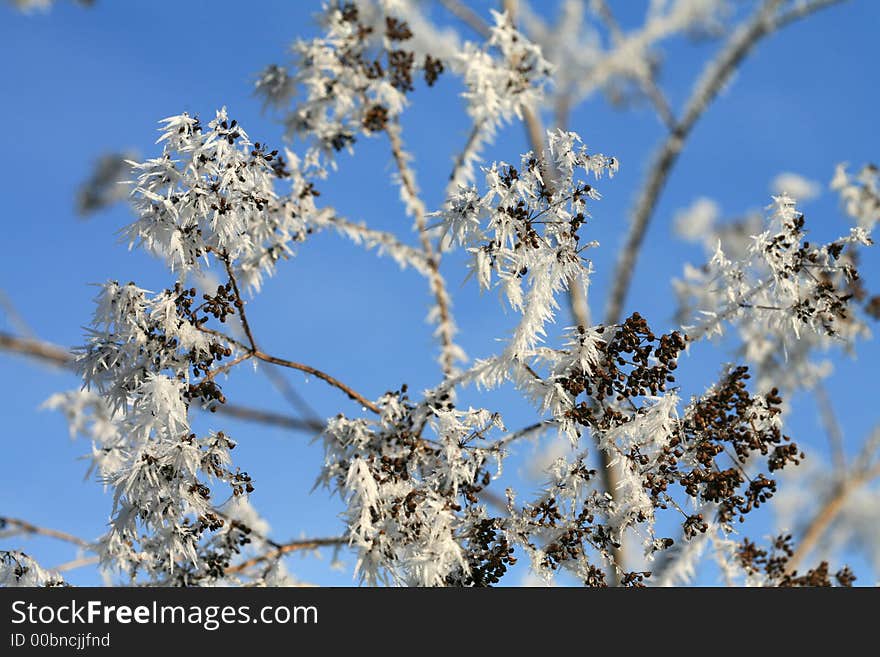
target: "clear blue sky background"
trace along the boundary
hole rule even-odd
[[[157,119],[185,111],[207,116],[224,104],[254,139],[281,146],[281,130],[251,94],[256,73],[268,63],[285,61],[287,45],[296,37],[316,34],[311,16],[318,2],[149,1],[100,2],[90,9],[62,1],[47,14],[22,15],[0,5],[0,123],[3,127],[0,286],[38,337],[63,345],[79,344],[92,310],[93,283],[113,278],[160,290],[172,280],[158,262],[119,243],[114,233],[130,219],[126,208],[118,206],[84,222],[74,212],[74,194],[96,158],[107,151],[129,149],[154,157]],[[715,198],[729,217],[768,204],[770,180],[781,171],[793,171],[827,184],[837,161],[859,164],[880,158],[877,118],[880,2],[855,0],[792,27],[762,43],[697,128],[664,193],[646,242],[627,309],[641,311],[658,331],[672,326],[672,280],[686,261],[703,262],[701,248],[675,241],[671,229],[674,212],[702,194]],[[307,242],[249,306],[250,319],[266,350],[322,367],[373,398],[406,381],[415,391],[436,383],[435,353],[424,317],[429,303],[424,280],[331,235],[321,235]],[[69,441],[62,415],[37,409],[51,393],[79,386],[74,376],[0,352],[0,443],[4,476],[0,480],[0,512],[91,538],[102,533],[112,501],[94,481],[84,481],[86,443]],[[320,447],[299,434],[214,419],[239,441],[236,459],[256,480],[255,506],[270,520],[276,540],[338,533],[338,502],[321,491],[309,494],[321,457]],[[664,130],[647,108],[617,113],[599,99],[579,108],[571,123],[592,149],[619,157],[620,175],[599,185],[604,200],[594,205],[590,237],[603,243],[595,253],[593,313],[602,314],[613,261],[649,157]],[[355,161],[344,157],[339,173],[322,185],[322,199],[345,215],[414,240],[390,182],[391,164],[385,141],[361,141]],[[436,208],[452,158],[470,128],[449,77],[434,91],[417,91],[405,127],[429,206]],[[829,384],[847,439],[855,446],[876,421],[877,345],[864,343],[857,361],[841,360]],[[473,358],[488,354],[512,323],[492,295],[480,296],[452,259],[447,270],[464,347]],[[669,43],[661,82],[676,108],[681,106],[703,61],[717,44]],[[227,395],[236,402],[283,411],[290,409],[264,376],[243,371],[226,384]],[[799,442],[816,446],[810,456],[825,459],[817,413],[809,397],[796,399],[789,432]],[[727,355],[704,349],[682,363],[684,394],[700,391],[716,374]],[[804,208],[817,235],[826,237],[849,229],[829,191]],[[352,558],[344,557],[348,570],[335,572],[326,557],[290,560],[293,573],[316,583],[351,584]],[[358,410],[325,385],[288,377],[323,415]],[[49,540],[15,541],[49,567],[73,557],[70,547]],[[520,126],[503,131],[488,157],[513,161],[526,147]],[[490,397],[504,408],[509,428],[529,423],[533,416],[507,390]],[[864,271],[869,290],[880,291],[877,256],[869,252]],[[624,23],[633,23],[645,2],[617,2]],[[98,583],[96,574],[86,570],[69,573],[73,583]],[[515,473],[535,448],[525,445],[511,463]],[[754,538],[771,530],[766,516],[750,528]],[[869,567],[854,553],[850,562],[873,582]],[[17,331],[7,315],[0,313],[0,330]]]

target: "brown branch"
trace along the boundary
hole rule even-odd
[[[67,350],[61,347],[35,339],[23,338],[2,332],[0,332],[0,350],[2,350],[36,358],[54,365],[64,367],[72,367],[75,357]]]
[[[830,449],[836,476],[842,476],[846,469],[846,460],[844,446],[843,434],[834,409],[829,393],[821,381],[815,385],[813,392],[817,402],[822,423],[824,426]]]
[[[277,558],[289,553],[305,550],[310,550],[328,546],[336,546],[345,544],[348,540],[343,537],[335,537],[333,538],[324,538],[299,540],[280,545],[274,549],[264,554],[252,558],[226,569],[226,574],[233,574],[240,573],[254,566]]]
[[[250,347],[242,342],[220,331],[203,326],[204,325],[198,326],[197,324],[196,329],[200,331],[222,339],[230,344],[235,346],[244,351],[249,351]]]
[[[732,34],[718,56],[705,69],[686,105],[681,119],[677,121],[659,150],[649,171],[648,177],[635,207],[629,229],[612,278],[613,285],[606,311],[606,323],[613,324],[620,320],[643,241],[661,193],[689,135],[700,118],[742,62],[761,39],[803,17],[844,0],[815,0],[800,5],[782,14],[776,14],[782,0],[765,0],[743,27]]]
[[[265,362],[301,371],[321,379],[345,393],[349,398],[358,402],[371,411],[376,414],[380,414],[381,410],[378,406],[348,386],[332,376],[322,371],[308,365],[272,356],[258,350],[253,352],[254,357]]]
[[[503,11],[507,14],[509,19],[513,22],[518,13],[518,7],[519,3],[518,0],[502,0],[501,5]]]
[[[489,446],[489,450],[499,450],[511,443],[531,435],[543,429],[547,429],[555,423],[551,420],[542,420],[504,436],[493,442]]]
[[[217,376],[222,373],[228,372],[231,369],[242,362],[253,357],[253,351],[246,351],[241,355],[209,372],[202,378],[201,382],[211,381]]]
[[[231,418],[300,431],[322,432],[324,427],[323,423],[282,414],[229,403],[214,407],[217,412]]]
[[[32,329],[19,311],[7,293],[2,289],[0,289],[0,307],[7,316],[11,324],[20,334],[28,336],[33,336],[34,334]]]
[[[379,407],[334,377],[311,366],[272,356],[258,349],[244,309],[245,303],[239,289],[229,256],[225,253],[219,253],[215,252],[224,265],[235,296],[234,302],[239,314],[239,318],[242,328],[246,335],[250,346],[245,355],[231,364],[235,364],[246,358],[254,357],[262,361],[298,370],[315,376],[346,393],[348,397],[358,402],[376,414],[380,413]]]
[[[76,545],[82,548],[91,549],[91,544],[87,541],[67,532],[38,526],[21,519],[5,516],[0,516],[0,528],[11,528],[11,532],[6,535],[15,534],[28,534],[39,535],[53,538]]]
[[[264,373],[273,385],[280,393],[290,405],[296,409],[311,422],[323,428],[323,422],[321,416],[281,373],[274,368],[270,367],[262,368]]]
[[[227,253],[224,253],[218,255],[224,264],[229,280],[233,287],[235,298],[234,302],[239,314],[240,323],[249,342],[252,351],[257,351],[257,346],[246,315],[245,308],[245,302],[240,292],[230,259]]]

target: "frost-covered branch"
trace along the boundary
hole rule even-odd
[[[362,223],[357,223],[350,220],[335,216],[328,215],[317,218],[315,222],[316,229],[329,228],[356,244],[362,245],[368,249],[373,249],[381,256],[387,256],[391,258],[402,268],[409,266],[422,275],[429,276],[431,271],[424,253],[420,250],[401,242],[396,236],[391,233],[370,228]]]
[[[418,233],[428,270],[431,289],[436,303],[430,314],[437,324],[436,333],[440,340],[441,346],[440,362],[446,377],[454,373],[455,363],[465,359],[465,353],[454,341],[457,328],[451,313],[451,300],[447,290],[446,282],[440,271],[440,255],[432,243],[431,234],[428,230],[425,205],[420,197],[414,173],[409,163],[411,158],[404,148],[401,134],[402,130],[399,122],[385,126],[400,181],[400,193],[408,214],[414,218],[414,230]]]
[[[647,229],[664,186],[694,126],[742,62],[760,40],[794,21],[843,0],[816,0],[805,2],[783,14],[777,13],[784,0],[764,0],[750,19],[730,36],[718,55],[704,70],[686,104],[682,114],[655,156],[633,212],[627,235],[621,248],[605,313],[606,321],[617,321],[622,314],[625,300],[628,293],[638,257]]]
[[[20,337],[6,333],[0,331],[0,350],[31,357],[47,363],[64,367],[73,367],[75,355],[63,348],[45,341]],[[323,425],[296,417],[275,412],[231,403],[228,403],[214,408],[217,413],[242,420],[297,430],[321,432]]]
[[[787,433],[785,418],[791,392],[818,384],[827,371],[816,355],[830,347],[854,348],[880,304],[862,286],[858,265],[880,213],[880,178],[875,167],[839,168],[832,184],[854,225],[838,239],[807,241],[807,221],[788,192],[812,191],[789,175],[781,179],[766,217],[756,212],[734,225],[715,227],[718,206],[702,200],[678,226],[709,243],[708,262],[678,282],[681,328],[660,332],[640,312],[622,313],[644,234],[675,161],[700,117],[760,39],[834,1],[755,0],[756,12],[729,35],[676,119],[657,85],[660,44],[680,34],[720,35],[731,4],[725,0],[664,0],[650,3],[641,25],[620,25],[605,1],[562,0],[555,23],[539,18],[527,0],[505,0],[484,19],[462,2],[441,3],[480,35],[474,43],[430,19],[424,4],[407,0],[329,0],[322,6],[318,36],[294,43],[291,62],[265,67],[255,87],[291,140],[282,153],[252,139],[224,107],[204,121],[186,112],[161,121],[155,157],[127,162],[133,219],[121,232],[131,248],[142,248],[165,264],[167,281],[156,290],[110,280],[99,286],[83,342],[72,352],[0,332],[0,348],[78,371],[83,389],[54,395],[44,405],[62,411],[72,434],[87,438],[89,472],[110,494],[107,531],[92,544],[12,519],[6,529],[54,536],[93,552],[100,571],[130,585],[222,586],[291,583],[284,555],[327,547],[350,550],[364,584],[490,587],[522,563],[549,583],[559,574],[589,586],[666,584],[689,579],[703,554],[710,551],[729,582],[770,586],[850,585],[856,577],[845,567],[834,572],[826,561],[799,574],[797,567],[832,525],[848,520],[876,472],[872,439],[857,460],[837,455],[839,473],[812,482],[824,504],[808,520],[800,546],[784,533],[765,545],[737,535],[739,523],[779,496],[778,473],[800,465],[806,452]],[[429,282],[443,374],[418,391],[368,382],[388,391],[377,398],[310,364],[276,355],[254,312],[263,282],[321,231],[329,230],[419,273]],[[552,109],[563,122],[573,107],[601,90],[614,102],[646,97],[670,131],[649,173],[613,280],[606,322],[594,325],[586,299],[593,272],[594,222],[604,221],[600,192],[616,194],[618,159],[588,150],[574,131],[543,128],[542,110]],[[339,498],[341,526],[328,537],[277,542],[251,502],[259,483],[222,421],[237,417],[317,433],[324,451],[316,486]],[[395,181],[417,237],[409,240],[341,216],[328,203],[324,180],[348,174],[346,158],[366,154],[363,141],[388,137]],[[433,180],[438,196],[427,193],[401,132],[410,107],[450,87],[440,76],[455,76],[470,132],[448,180]],[[497,293],[513,320],[496,345],[475,345],[483,357],[464,365],[443,269],[456,263],[457,248],[480,291]],[[689,345],[733,329],[736,359],[690,396],[678,382]],[[302,418],[234,406],[224,389],[247,365],[264,369]],[[326,421],[295,393],[276,367],[315,376],[346,396]],[[0,583],[63,584],[63,580],[20,552],[1,552]],[[528,488],[508,485],[507,460],[529,440],[555,442],[525,476],[546,476]],[[483,151],[513,121],[523,121],[532,150],[485,157]],[[533,409],[521,430],[508,431],[501,403]],[[563,295],[572,303],[573,327],[557,325]],[[310,344],[289,349],[312,364],[322,358]],[[93,563],[87,555],[60,568]],[[118,175],[110,166],[97,186]],[[302,308],[307,319],[322,309]]]
[[[59,573],[55,571],[43,569],[37,562],[24,552],[18,551],[0,550],[0,587],[54,587],[67,585]]]
[[[859,338],[867,337],[870,331],[858,311],[858,302],[865,297],[856,263],[858,250],[874,243],[862,227],[851,228],[849,234],[824,244],[807,241],[806,217],[797,210],[794,199],[785,194],[773,198],[768,225],[759,233],[723,241],[720,233],[708,228],[703,232],[716,243],[711,248],[711,260],[701,269],[686,267],[684,280],[674,283],[683,307],[678,313],[693,341],[722,334],[728,325],[736,326],[740,340],[740,355],[755,366],[760,376],[759,388],[766,388],[774,385],[790,390],[813,387],[827,372],[827,366],[814,360],[815,354],[835,346],[852,349]]]

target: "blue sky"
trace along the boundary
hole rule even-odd
[[[76,216],[73,198],[95,159],[105,152],[132,149],[149,158],[156,154],[157,120],[183,111],[208,116],[224,104],[254,139],[282,146],[281,130],[251,93],[256,72],[269,63],[284,61],[291,40],[316,33],[311,16],[319,2],[154,1],[97,4],[91,10],[63,1],[46,14],[22,15],[0,5],[0,116],[5,146],[0,165],[3,228],[0,286],[36,336],[63,345],[79,344],[92,310],[93,284],[113,278],[160,290],[172,280],[159,262],[118,242],[116,231],[131,219],[120,205],[83,222]],[[875,162],[880,154],[876,117],[879,95],[874,70],[880,51],[875,28],[880,22],[880,2],[856,0],[788,28],[761,44],[696,129],[665,190],[646,241],[626,311],[639,310],[658,331],[672,326],[672,279],[687,261],[702,262],[701,248],[676,241],[671,231],[673,213],[701,195],[716,199],[728,217],[768,204],[770,180],[781,171],[793,171],[827,185],[836,162]],[[267,351],[309,363],[335,375],[372,398],[405,382],[415,391],[436,383],[435,351],[424,319],[429,303],[424,280],[329,234],[308,241],[249,306],[249,318]],[[0,486],[0,512],[91,538],[102,533],[112,501],[95,482],[84,480],[86,443],[69,441],[63,417],[37,408],[52,392],[79,387],[75,377],[0,352],[0,435],[6,468]],[[338,533],[338,503],[321,491],[309,493],[322,458],[319,446],[300,434],[224,421],[223,428],[240,442],[236,460],[258,483],[253,501],[272,523],[276,540]],[[591,149],[619,157],[620,175],[598,184],[604,198],[593,206],[592,234],[603,246],[594,252],[593,312],[601,315],[627,215],[663,128],[648,109],[612,110],[599,98],[577,109],[571,123]],[[404,125],[429,207],[437,208],[452,158],[470,130],[454,81],[444,78],[435,90],[416,92]],[[357,159],[343,158],[338,173],[321,185],[323,202],[334,205],[340,213],[415,241],[389,178],[392,170],[386,142],[376,139],[359,142]],[[862,343],[858,360],[840,360],[829,385],[847,439],[855,446],[876,421],[877,344]],[[447,270],[464,348],[473,357],[490,354],[513,320],[492,295],[481,295],[451,258]],[[675,107],[680,107],[713,43],[674,42],[667,46],[661,82]],[[264,376],[241,370],[224,388],[237,403],[286,412],[285,402]],[[825,458],[817,413],[809,397],[796,399],[789,432],[798,442],[815,446],[814,458]],[[688,394],[709,383],[727,357],[723,351],[704,350],[681,363]],[[283,373],[323,416],[356,410],[332,388]],[[848,230],[828,190],[804,208],[817,236],[831,236]],[[352,558],[344,558],[348,571],[335,572],[324,559],[291,559],[291,571],[308,581],[349,585]],[[514,161],[527,148],[520,125],[504,130],[487,157]],[[70,548],[52,541],[28,540],[19,544],[48,566],[73,558]],[[532,418],[507,390],[489,397],[505,407],[508,427],[526,425]],[[863,270],[868,288],[880,290],[878,258],[868,253]],[[73,583],[97,583],[95,574],[86,570],[69,573]],[[533,448],[525,445],[512,463],[514,470],[525,467]],[[627,2],[622,21],[634,20],[643,2]],[[19,331],[7,313],[0,312],[0,330]],[[765,517],[750,532],[758,536],[770,529]],[[857,554],[851,563],[868,569]]]

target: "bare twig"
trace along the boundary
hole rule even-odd
[[[2,289],[0,289],[0,307],[7,316],[9,321],[18,333],[29,337],[33,337],[34,333],[32,329],[17,308],[7,293]]]
[[[518,7],[519,3],[518,0],[502,0],[501,4],[503,11],[507,13],[508,17],[513,21],[518,13]]]
[[[70,533],[59,530],[39,526],[21,519],[5,516],[0,516],[0,528],[10,528],[6,535],[23,534],[28,534],[39,535],[53,538],[70,543],[82,548],[91,549],[91,543]]]
[[[229,361],[209,372],[204,376],[201,382],[212,381],[216,376],[227,372],[240,363],[253,357],[253,352],[247,351],[230,361]]]
[[[233,270],[230,258],[226,252],[218,255],[224,264],[230,283],[232,284],[235,297],[235,304],[238,311],[240,322],[243,330],[249,342],[252,351],[257,351],[257,346],[246,315],[245,308],[245,302],[240,292],[236,277]]]
[[[290,383],[285,377],[274,368],[268,367],[261,368],[274,386],[288,402],[291,406],[298,410],[310,422],[315,423],[319,426],[323,426],[323,422],[321,416],[295,388]]]
[[[300,363],[272,356],[258,350],[253,352],[254,357],[265,362],[301,371],[314,376],[337,388],[346,394],[349,398],[362,404],[362,406],[377,414],[381,412],[378,406],[353,389],[332,376],[322,371],[310,366]]]
[[[74,356],[67,350],[47,342],[29,338],[24,338],[5,333],[0,331],[0,350],[26,355],[60,367],[72,367]]]
[[[217,253],[218,257],[224,263],[228,277],[233,289],[234,297],[234,303],[238,312],[240,322],[250,345],[244,357],[237,359],[239,361],[252,357],[256,358],[265,362],[298,370],[315,376],[344,392],[351,399],[359,402],[364,407],[379,415],[380,409],[376,405],[334,377],[313,367],[293,361],[272,356],[258,349],[256,342],[245,312],[245,302],[240,292],[230,258],[227,253]]]
[[[348,540],[343,537],[336,537],[332,538],[323,538],[292,541],[281,545],[266,553],[252,558],[226,569],[226,574],[231,574],[240,573],[256,565],[276,559],[286,554],[298,551],[311,550],[328,546],[337,546],[345,544]]]
[[[214,407],[217,412],[232,418],[300,431],[321,432],[324,427],[323,423],[282,414],[229,403]]]

